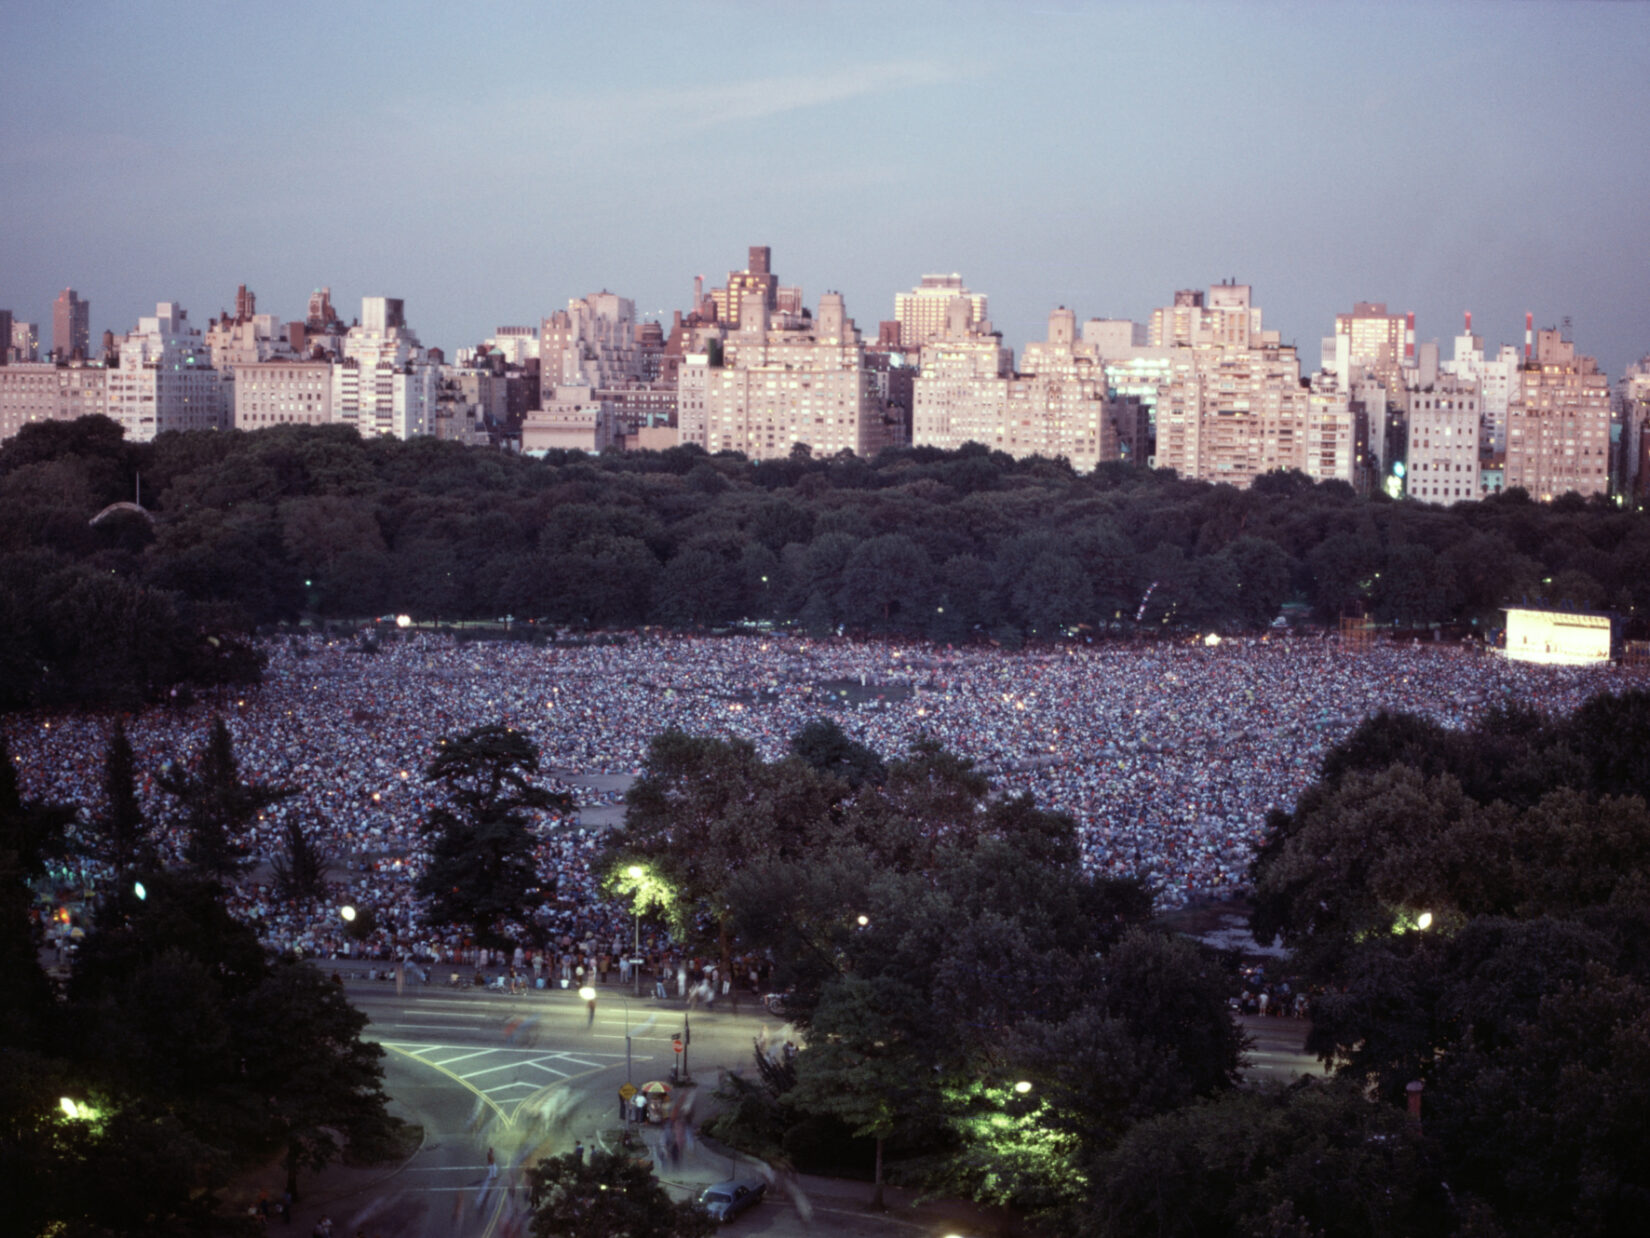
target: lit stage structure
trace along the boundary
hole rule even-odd
[[[1504,653],[1510,660],[1555,665],[1589,665],[1608,662],[1613,654],[1614,617],[1607,614],[1508,607]]]

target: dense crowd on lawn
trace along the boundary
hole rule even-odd
[[[514,643],[456,643],[450,636],[413,633],[363,653],[358,640],[312,636],[271,641],[265,685],[181,708],[155,708],[127,719],[149,814],[164,821],[171,807],[153,775],[169,761],[186,761],[201,746],[213,713],[227,717],[244,778],[298,789],[257,825],[251,851],[265,860],[281,850],[284,813],[301,813],[335,863],[336,899],[301,911],[275,901],[261,865],[234,893],[237,908],[274,944],[324,956],[349,950],[452,961],[462,940],[447,927],[423,924],[413,887],[428,852],[419,828],[441,793],[422,776],[437,738],[498,721],[524,730],[540,747],[547,785],[575,793],[582,809],[620,796],[576,787],[556,775],[636,773],[652,735],[667,727],[749,739],[770,759],[810,720],[825,715],[885,757],[898,757],[924,735],[979,763],[1002,791],[1026,791],[1077,820],[1088,864],[1101,873],[1145,875],[1165,907],[1238,889],[1270,807],[1289,807],[1314,777],[1323,752],[1376,709],[1408,710],[1459,727],[1489,705],[1510,700],[1566,712],[1595,692],[1641,685],[1642,671],[1521,666],[1473,648],[1434,645],[1351,648],[1310,636],[1195,643],[1069,645],[1035,652],[768,636],[716,637],[634,634],[622,643],[561,647]],[[562,956],[628,955],[632,925],[626,910],[602,897],[590,867],[602,830],[572,817],[535,822],[540,870],[555,879],[556,900],[540,912]],[[14,715],[4,723],[25,793],[97,810],[111,714]],[[373,907],[379,927],[363,946],[341,936],[337,906]],[[175,855],[183,840],[172,831],[164,844]]]

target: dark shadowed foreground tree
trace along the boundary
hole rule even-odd
[[[716,1223],[694,1201],[674,1201],[654,1177],[651,1168],[624,1155],[594,1149],[587,1158],[571,1153],[547,1159],[529,1169],[530,1197],[534,1211],[530,1229],[535,1238],[707,1238],[716,1231]]]
[[[299,1169],[320,1169],[346,1153],[366,1163],[381,1157],[395,1144],[400,1125],[388,1116],[382,1085],[382,1048],[360,1037],[367,1019],[311,964],[269,957],[251,929],[226,912],[217,885],[191,875],[153,874],[146,899],[103,908],[84,943],[69,988],[70,1054],[118,1107],[139,1098],[239,1166],[279,1153],[294,1185]]]
[[[321,898],[326,892],[326,871],[330,857],[314,839],[319,829],[309,830],[297,815],[289,815],[284,822],[285,846],[283,851],[272,858],[271,864],[274,887],[280,897],[290,902],[307,903]]]
[[[113,868],[117,886],[124,888],[128,872],[154,866],[156,858],[151,835],[151,823],[146,820],[138,797],[134,756],[123,717],[117,717],[105,751],[103,785],[105,801],[103,811],[92,818],[92,827],[97,839],[95,851]]]
[[[1152,900],[1137,881],[1097,879],[1083,870],[1074,821],[1038,808],[1030,796],[997,797],[970,763],[928,742],[889,763],[817,722],[798,735],[788,757],[766,763],[749,744],[669,733],[656,739],[605,863],[611,877],[640,859],[675,894],[682,931],[717,932],[724,945],[766,953],[791,1022],[807,1032],[793,1065],[761,1058],[762,1088],[730,1086],[736,1110],[725,1133],[811,1164],[862,1165],[875,1180],[875,1201],[887,1176],[1052,1214],[1082,1204],[1084,1164],[1133,1120],[1232,1086],[1242,1040],[1226,1009],[1227,983],[1216,958],[1144,928]],[[1103,1073],[1081,1080],[1060,1072],[1093,1035],[1107,1048],[1084,1059]]]
[[[1601,1238],[1638,1229],[1650,1204],[1643,1123],[1626,1116],[1650,1105],[1650,811],[1641,795],[1650,702],[1641,692],[1602,696],[1588,702],[1571,718],[1542,719],[1503,709],[1463,732],[1396,715],[1371,720],[1325,759],[1325,777],[1300,798],[1293,813],[1275,815],[1254,867],[1256,936],[1279,935],[1320,988],[1308,1044],[1361,1091],[1399,1112],[1412,1081],[1424,1085],[1425,1129],[1439,1190],[1449,1195],[1438,1232]],[[1353,1218],[1313,1219],[1314,1232],[1422,1232],[1389,1215],[1378,1227],[1347,1229]],[[1395,1201],[1406,1191],[1401,1177],[1385,1183]]]
[[[535,870],[529,814],[569,809],[570,800],[532,782],[538,768],[538,748],[524,733],[495,723],[437,741],[437,754],[425,771],[426,781],[441,783],[448,803],[433,810],[422,828],[431,841],[432,858],[420,881],[419,892],[429,899],[432,921],[468,925],[483,944],[504,945],[509,939],[507,925],[513,922],[537,934],[531,910],[548,895],[540,891],[544,878]]]
[[[15,766],[4,738],[0,733],[0,1044],[42,1048],[49,1037],[53,1003],[50,984],[40,965],[41,928],[30,914],[32,892],[30,883],[42,875],[49,858],[61,853],[71,813],[65,808],[21,797]]]
[[[235,873],[246,860],[246,845],[244,837],[262,810],[294,794],[293,789],[246,782],[241,776],[230,732],[222,717],[215,717],[205,744],[185,768],[170,764],[157,774],[157,782],[177,801],[180,820],[187,834],[185,859],[198,872],[212,879],[223,879]]]

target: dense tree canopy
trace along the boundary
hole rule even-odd
[[[1045,1211],[1079,1206],[1083,1163],[1136,1119],[1232,1086],[1242,1041],[1226,1010],[1227,980],[1218,961],[1188,943],[1147,930],[1151,899],[1137,881],[1097,879],[1082,872],[1074,823],[1024,797],[997,797],[968,762],[929,743],[889,762],[825,722],[799,731],[784,759],[764,762],[749,745],[670,732],[655,739],[606,860],[613,889],[664,910],[682,938],[767,954],[790,1021],[807,1029],[807,1043],[792,1065],[763,1060],[764,1087],[731,1084],[730,1134],[811,1164],[852,1155],[850,1139],[866,1141],[879,1197],[886,1151],[904,1178]]]
[[[1645,1126],[1633,1117],[1650,1107],[1650,769],[1650,695],[1637,691],[1593,698],[1567,719],[1498,710],[1467,731],[1449,731],[1418,718],[1384,715],[1371,719],[1326,758],[1323,777],[1288,814],[1274,814],[1270,839],[1255,863],[1257,935],[1280,935],[1322,990],[1313,1003],[1311,1047],[1395,1107],[1415,1084],[1423,1087],[1426,1141],[1416,1152],[1430,1167],[1391,1198],[1425,1201],[1428,1180],[1435,1194],[1430,1221],[1403,1229],[1392,1215],[1379,1228],[1313,1220],[1323,1233],[1420,1232],[1600,1236],[1636,1230],[1650,1201]]]
[[[1600,501],[1535,506],[1520,493],[1442,508],[1356,497],[1347,486],[1279,475],[1244,491],[1116,465],[1083,475],[1047,459],[1016,460],[980,447],[892,449],[873,460],[805,454],[762,463],[696,449],[527,458],[433,441],[363,440],[347,427],[286,427],[222,434],[165,434],[151,444],[127,444],[107,418],[27,426],[0,451],[0,707],[100,698],[140,699],[178,681],[216,682],[257,673],[231,632],[305,613],[354,619],[397,612],[438,620],[515,616],[575,626],[714,625],[744,619],[956,639],[1054,637],[1074,628],[1126,631],[1264,627],[1292,600],[1329,622],[1350,606],[1388,622],[1497,626],[1500,605],[1521,600],[1612,607],[1637,622],[1650,606],[1650,520]],[[147,512],[94,515],[139,493]]]

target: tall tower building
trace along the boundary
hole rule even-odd
[[[136,329],[120,342],[118,360],[108,374],[108,415],[122,424],[127,441],[146,442],[167,431],[224,429],[229,425],[229,390],[210,363],[210,355],[202,333],[188,322],[186,311],[174,303],[159,303],[154,316],[141,318]]]
[[[816,317],[798,320],[786,315],[774,324],[763,287],[747,292],[739,309],[739,329],[684,358],[678,377],[680,442],[699,444],[710,451],[737,450],[752,459],[784,458],[801,443],[820,456],[845,450],[868,455],[888,442],[878,391],[878,374],[866,364],[863,342],[838,293],[828,292],[821,296]]]
[[[1611,401],[1608,381],[1592,357],[1576,355],[1573,344],[1562,338],[1558,330],[1544,329],[1538,333],[1534,357],[1518,370],[1518,391],[1509,404],[1505,476],[1506,487],[1523,487],[1531,497],[1545,502],[1571,491],[1584,496],[1608,493],[1611,425]]]
[[[1177,292],[1174,305],[1153,311],[1151,342],[1164,351],[1169,371],[1158,388],[1155,410],[1156,466],[1171,468],[1186,477],[1247,487],[1257,476],[1270,471],[1297,469],[1324,481],[1332,475],[1352,481],[1353,415],[1348,405],[1302,386],[1298,357],[1293,347],[1281,345],[1277,331],[1263,329],[1261,311],[1252,305],[1249,286],[1230,282],[1210,288],[1206,301],[1200,292]]]
[[[968,330],[989,333],[987,297],[983,294],[974,294],[965,287],[960,273],[924,275],[916,288],[909,292],[897,293],[895,299],[895,319],[900,325],[900,346],[908,350],[915,350],[946,335],[951,321],[951,301],[961,298],[967,306],[965,325]]]
[[[1503,346],[1496,357],[1487,357],[1480,337],[1472,332],[1472,316],[1469,311],[1465,316],[1464,333],[1455,337],[1452,358],[1441,363],[1443,372],[1462,378],[1478,380],[1482,425],[1479,443],[1483,451],[1498,455],[1505,452],[1508,406],[1518,382],[1519,357],[1517,349],[1509,345]]]
[[[33,363],[38,361],[38,324],[30,322],[21,322],[13,319],[9,341],[14,359],[20,362]]]
[[[1440,506],[1480,498],[1479,470],[1482,415],[1480,385],[1475,378],[1445,374],[1430,386],[1410,393],[1408,444],[1405,489],[1410,498]]]
[[[1626,368],[1619,387],[1621,430],[1619,469],[1620,492],[1636,500],[1641,499],[1650,483],[1650,354]]]
[[[713,289],[710,294],[715,306],[718,320],[732,330],[738,330],[741,324],[744,304],[753,293],[759,296],[764,307],[770,314],[778,308],[779,294],[778,281],[771,268],[771,248],[767,246],[750,246],[748,252],[747,268],[742,271],[730,271],[725,287]],[[800,291],[795,298],[800,304]]]
[[[7,365],[11,361],[13,346],[13,315],[11,310],[0,310],[0,366]]]
[[[61,293],[54,304],[53,323],[53,354],[55,359],[63,361],[79,358],[84,359],[89,355],[89,302],[81,300],[73,289],[69,288]]]
[[[1384,386],[1391,401],[1400,403],[1406,386],[1402,370],[1413,361],[1413,314],[1389,314],[1385,302],[1358,302],[1351,313],[1336,315],[1333,365],[1341,391],[1349,391],[1363,376],[1372,375]]]

